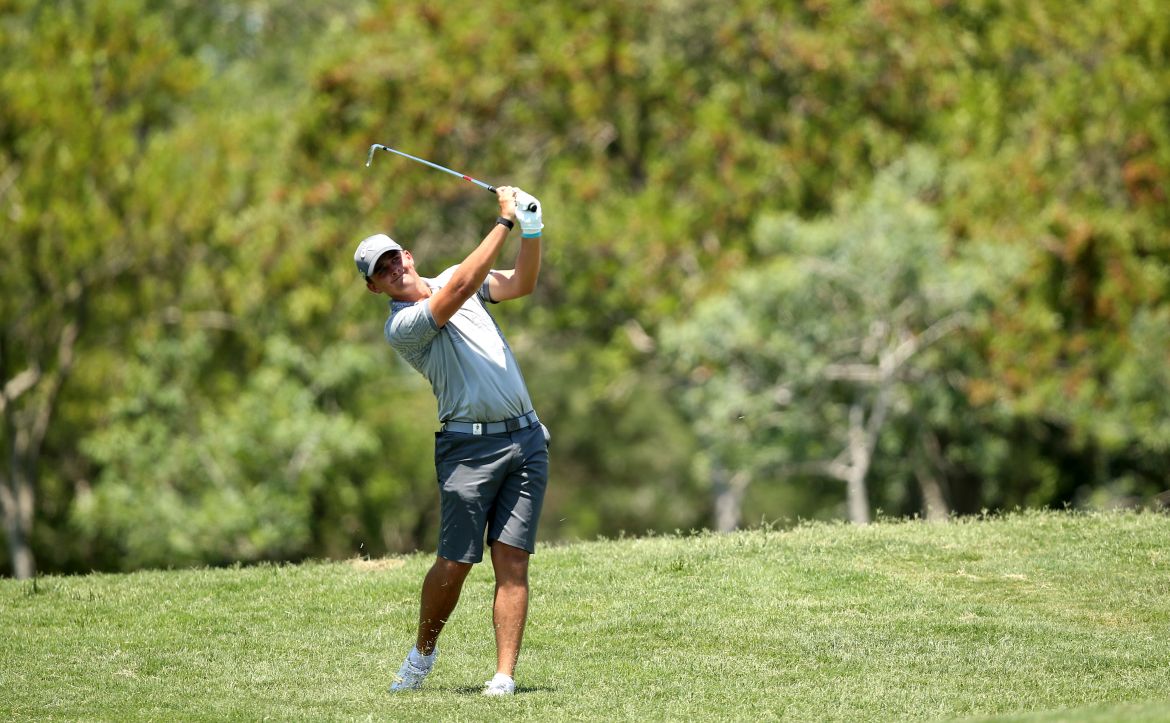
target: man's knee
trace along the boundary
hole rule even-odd
[[[437,556],[431,570],[447,580],[461,580],[467,576],[473,566],[473,563],[460,562],[451,560]]]
[[[527,582],[527,574],[530,554],[522,549],[496,541],[491,545],[491,554],[493,566],[496,574],[497,582],[519,583],[523,584]]]

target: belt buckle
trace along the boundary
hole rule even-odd
[[[483,423],[472,423],[472,435],[483,435]]]

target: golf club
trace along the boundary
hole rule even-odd
[[[374,144],[370,146],[366,166],[370,168],[375,151],[379,149],[387,151],[407,158],[436,169],[461,178],[479,186],[485,189],[492,194],[496,194],[496,188],[489,184],[448,168],[382,144]],[[529,211],[535,211],[537,207],[535,203],[530,203],[527,209]]]

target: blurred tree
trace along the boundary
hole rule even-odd
[[[964,352],[955,332],[970,323],[985,275],[975,276],[954,254],[933,206],[939,182],[937,160],[919,150],[878,177],[872,189],[860,197],[844,196],[829,219],[807,223],[788,216],[763,219],[757,233],[762,249],[775,256],[767,264],[735,274],[725,295],[707,300],[689,319],[665,331],[664,338],[689,386],[681,399],[695,420],[715,493],[716,527],[731,530],[741,523],[741,500],[751,482],[827,477],[844,482],[849,520],[863,524],[872,518],[867,480],[881,437],[898,433],[890,419],[923,417],[930,401],[921,394],[924,384],[952,386],[950,357]],[[920,483],[925,515],[944,518],[951,506],[926,455],[913,453],[923,440],[910,437],[890,444]]]
[[[1170,20],[1157,1],[1088,0],[1074,15],[1061,0],[1028,3],[819,0],[781,5],[766,0],[548,3],[522,8],[501,0],[104,0],[0,3],[0,353],[6,550],[33,546],[44,569],[82,570],[122,563],[103,553],[110,537],[90,527],[80,539],[70,519],[118,527],[100,489],[113,480],[105,470],[144,468],[132,449],[104,436],[114,429],[141,434],[127,409],[140,374],[185,379],[183,393],[218,425],[181,426],[157,411],[179,448],[208,449],[214,426],[231,428],[241,444],[295,451],[271,429],[217,417],[257,392],[259,377],[311,420],[340,414],[375,436],[375,444],[330,453],[326,476],[308,483],[263,479],[308,498],[308,544],[298,526],[289,554],[374,554],[428,545],[434,532],[429,393],[380,340],[384,311],[357,283],[348,257],[357,238],[385,230],[414,249],[426,269],[456,262],[490,225],[493,203],[481,190],[396,158],[382,157],[368,170],[361,164],[370,142],[386,142],[496,182],[518,183],[541,196],[547,207],[546,264],[535,298],[498,309],[542,412],[553,426],[555,471],[543,532],[559,538],[702,525],[711,475],[733,489],[744,480],[732,458],[691,464],[698,437],[691,407],[677,403],[659,333],[729,294],[740,271],[780,263],[774,240],[833,209],[833,197],[861,192],[912,143],[932,149],[942,169],[928,200],[950,259],[981,259],[997,278],[984,305],[961,334],[948,336],[905,362],[914,384],[900,383],[885,408],[866,476],[872,505],[902,512],[924,509],[931,484],[963,512],[1012,505],[1147,502],[1163,491],[1169,466],[1165,328],[1170,287]],[[350,381],[323,386],[292,372],[268,346],[280,337],[312,359],[367,354],[379,370],[341,364]],[[840,498],[829,487],[751,484],[743,503],[824,515]],[[860,380],[835,379],[840,395],[857,392],[871,421],[877,392],[865,397]],[[881,364],[876,356],[851,358],[836,374]],[[200,354],[153,354],[200,338]]]
[[[288,290],[299,270],[318,263],[310,253],[298,258],[290,232],[281,237],[283,167],[271,160],[287,142],[287,109],[306,95],[300,80],[314,53],[287,53],[285,43],[304,43],[320,35],[318,24],[327,12],[337,33],[347,17],[321,4],[311,11],[298,10],[295,3],[269,2],[160,3],[131,1],[42,5],[23,1],[4,6],[1,91],[5,109],[0,125],[5,265],[0,270],[5,286],[0,361],[4,374],[4,475],[1,495],[14,574],[31,575],[33,546],[50,556],[50,568],[91,567],[99,557],[76,545],[69,522],[74,494],[89,491],[94,460],[81,453],[76,442],[115,418],[109,399],[136,387],[142,365],[124,358],[129,339],[168,344],[189,333],[204,333],[212,352],[187,359],[191,396],[210,403],[234,398],[249,373],[266,364],[267,335],[301,331],[313,308],[338,308],[328,291]],[[344,341],[329,352],[323,344],[313,350],[326,355],[344,351]],[[52,524],[32,525],[43,514]]]
[[[956,236],[991,241],[1019,252],[1018,264],[1000,269],[1011,280],[997,304],[989,331],[987,376],[972,391],[977,402],[1003,404],[1023,416],[1039,419],[1068,436],[1070,447],[1122,459],[1141,449],[1164,456],[1163,424],[1148,417],[1153,408],[1145,404],[1145,423],[1135,424],[1131,397],[1134,363],[1153,363],[1151,369],[1170,366],[1170,348],[1150,347],[1148,319],[1165,318],[1170,291],[1170,71],[1170,20],[1162,3],[1140,2],[1120,6],[1108,0],[1085,3],[1074,14],[1059,0],[1023,4],[977,3],[951,7],[962,31],[955,46],[963,50],[933,81],[941,111],[930,120],[940,153],[951,160],[952,181],[940,205]],[[1107,484],[1110,464],[1090,463],[1079,474],[1089,485]],[[1146,493],[1165,488],[1165,478],[1146,478]]]
[[[314,506],[319,504],[334,467],[374,451],[376,439],[368,427],[341,410],[323,410],[319,399],[370,374],[373,362],[367,354],[356,349],[313,356],[283,336],[267,338],[264,363],[248,377],[235,398],[221,401],[200,393],[193,377],[212,350],[205,334],[190,334],[185,339],[140,345],[139,358],[130,372],[137,385],[111,401],[112,416],[105,427],[86,439],[84,449],[103,469],[94,486],[77,500],[77,520],[87,539],[116,557],[108,562],[120,568],[303,558],[311,552],[315,529]]]
[[[0,198],[4,200],[3,263],[0,273],[3,294],[0,335],[0,371],[3,387],[3,470],[0,474],[0,499],[14,575],[26,578],[35,572],[32,543],[43,448],[56,422],[63,389],[72,374],[86,339],[116,333],[126,321],[141,313],[135,285],[164,266],[171,243],[157,232],[158,192],[142,183],[156,151],[155,136],[173,124],[175,107],[199,80],[199,66],[180,54],[157,18],[143,17],[137,3],[103,4],[90,8],[72,3],[41,5],[15,3],[4,9],[4,41],[0,43],[0,106]],[[13,15],[22,15],[28,22],[12,22]]]

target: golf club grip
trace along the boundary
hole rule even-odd
[[[537,209],[537,203],[530,203],[526,209],[527,211],[531,212],[535,212]],[[489,192],[495,194],[497,189],[489,184],[485,185],[485,187]]]

